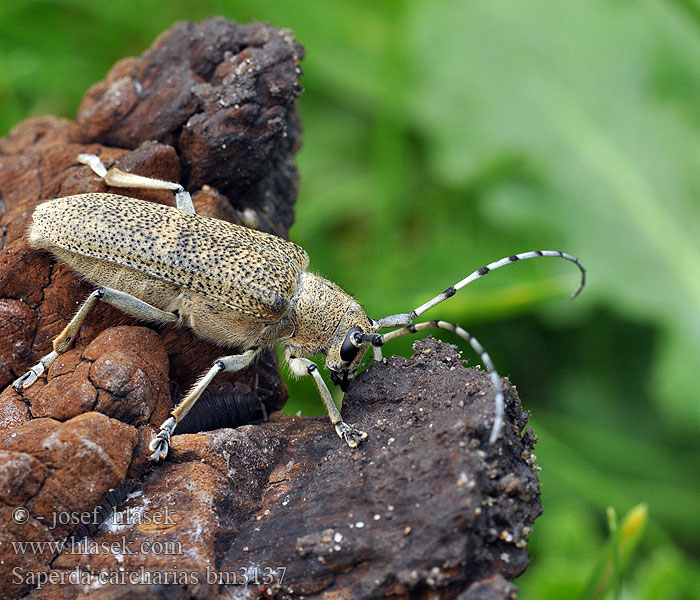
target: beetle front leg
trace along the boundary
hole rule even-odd
[[[368,437],[367,433],[351,427],[344,422],[320,373],[316,364],[309,360],[304,358],[300,358],[287,355],[286,359],[293,373],[298,376],[303,376],[310,375],[314,378],[317,388],[338,436],[345,440],[348,445],[352,448],[356,447],[364,440]]]
[[[255,348],[238,355],[232,355],[219,358],[215,360],[213,365],[210,369],[195,385],[187,395],[173,410],[170,417],[161,425],[159,433],[149,444],[149,448],[152,452],[150,458],[156,462],[167,457],[171,437],[178,423],[183,419],[217,374],[223,372],[233,372],[241,370],[248,366],[259,351]]]

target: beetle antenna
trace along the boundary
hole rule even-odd
[[[580,293],[585,284],[586,270],[577,258],[560,251],[538,250],[512,255],[493,262],[473,272],[468,276],[414,310],[410,313],[394,315],[379,319],[378,328],[406,326],[426,311],[454,295],[456,291],[496,269],[518,261],[540,257],[556,257],[568,260],[576,264],[581,273],[581,279],[578,286],[571,295],[572,300]]]
[[[485,366],[490,377],[495,393],[495,400],[496,406],[494,420],[490,436],[489,443],[495,442],[502,427],[504,411],[504,398],[503,389],[500,377],[496,371],[489,355],[475,337],[461,327],[450,322],[433,320],[410,325],[378,336],[381,340],[375,339],[371,342],[377,347],[385,342],[400,336],[414,333],[429,328],[439,328],[451,331],[469,343]]]

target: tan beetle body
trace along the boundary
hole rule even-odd
[[[295,348],[297,357],[317,354],[327,346],[346,312],[358,304],[338,286],[306,271],[309,261],[306,252],[297,245],[272,235],[227,222],[140,200],[111,194],[85,194],[55,199],[37,206],[28,234],[31,247],[47,250],[94,284],[120,290],[164,311],[176,314],[200,336],[227,347],[263,347],[278,339]],[[306,300],[310,296],[314,305],[325,317],[321,322]],[[362,325],[370,326],[367,318]]]
[[[576,257],[557,251],[533,251],[510,256],[482,267],[411,312],[388,316],[376,321],[367,317],[359,303],[335,284],[308,271],[309,257],[300,246],[272,235],[196,214],[189,194],[179,184],[106,169],[97,156],[88,154],[77,157],[111,186],[170,190],[175,193],[177,208],[112,194],[96,193],[62,197],[37,206],[27,236],[32,247],[48,251],[97,286],[53,344],[53,350],[13,384],[17,390],[28,387],[74,340],[86,315],[99,299],[148,322],[188,324],[197,335],[241,352],[219,358],[171,413],[150,445],[154,461],[167,456],[171,434],[218,372],[245,369],[262,349],[279,339],[291,370],[297,376],[312,375],[337,433],[353,448],[368,435],[345,424],[315,363],[306,357],[324,353],[332,381],[344,390],[350,378],[354,376],[366,350],[372,346],[375,360],[381,360],[381,345],[389,339],[430,327],[447,328],[469,342],[487,367],[495,391],[496,411],[490,439],[494,442],[502,425],[503,397],[501,382],[489,357],[476,339],[460,327],[440,320],[413,324],[416,317],[455,294],[457,290],[494,269],[524,259],[547,256],[564,258],[577,264],[583,276],[574,296],[582,289],[586,273]],[[381,328],[395,328],[390,333],[378,334]]]

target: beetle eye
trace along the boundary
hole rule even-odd
[[[357,356],[361,344],[360,340],[361,340],[362,329],[358,327],[352,327],[347,332],[340,351],[340,356],[343,361],[350,362]]]

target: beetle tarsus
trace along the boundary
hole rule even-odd
[[[170,440],[173,432],[177,423],[173,417],[171,417],[162,424],[159,432],[155,438],[149,443],[149,448],[152,452],[150,459],[157,462],[166,458],[169,450]]]
[[[366,432],[350,427],[345,422],[341,421],[334,425],[338,436],[345,440],[349,447],[354,448],[358,446],[363,441],[369,436]]]
[[[47,355],[41,358],[39,362],[28,370],[25,374],[16,379],[13,386],[16,391],[20,391],[22,389],[26,389],[33,385],[37,380],[53,362],[58,357],[59,353],[54,350]]]
[[[29,387],[38,379],[38,374],[34,371],[38,367],[34,367],[23,375],[15,380],[13,386],[16,391],[20,391],[21,389],[25,389]],[[38,366],[43,366],[40,362]]]

